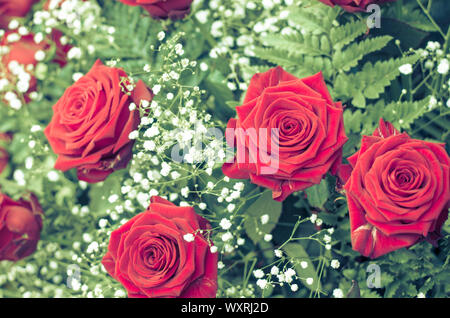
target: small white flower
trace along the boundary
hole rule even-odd
[[[291,286],[291,290],[294,292],[298,291],[298,285],[296,284],[292,284]]]
[[[260,278],[264,277],[265,274],[263,273],[265,272],[260,269],[258,269],[253,271],[253,276],[254,274],[255,278]]]
[[[205,71],[203,72],[207,71],[209,67],[208,66],[206,63],[202,62],[201,64],[200,62],[200,67],[201,71]]]
[[[270,234],[265,234],[264,237],[264,241],[269,242],[272,240],[273,236]]]
[[[265,289],[267,287],[267,283],[268,283],[266,279],[258,279],[256,283],[258,287],[262,288],[260,289]]]
[[[444,75],[448,73],[450,67],[448,59],[442,59],[439,64],[437,68],[438,73]]]
[[[129,135],[129,139],[131,140],[134,140],[138,138],[139,134],[139,132],[135,130],[136,131],[132,131]]]
[[[263,224],[263,225],[268,223],[269,219],[269,215],[267,214],[265,214],[261,216],[261,224]]]
[[[77,72],[73,74],[72,77],[72,78],[74,82],[78,81],[82,76],[83,78],[83,74],[78,72]]]
[[[405,64],[399,67],[400,74],[401,73],[405,75],[408,75],[412,73],[413,71],[412,65],[408,63],[409,64]]]
[[[274,253],[276,257],[281,258],[283,255],[282,251],[278,249],[274,250]]]
[[[331,267],[335,269],[339,268],[340,267],[340,263],[339,260],[335,259],[334,258],[331,262]]]
[[[308,266],[308,262],[304,261],[302,261],[301,260],[300,265],[303,269],[306,269]]]
[[[245,239],[243,238],[239,238],[237,239],[237,243],[240,247],[241,246],[245,244]]]
[[[52,170],[48,172],[47,177],[50,181],[55,182],[59,180],[59,176],[57,172]]]
[[[422,292],[420,292],[417,296],[417,298],[426,298],[425,294]]]
[[[158,40],[161,41],[165,38],[165,33],[164,31],[160,31],[157,35]]]
[[[73,47],[68,51],[67,56],[68,59],[80,59],[82,55],[82,53],[81,49],[77,47]]]
[[[220,225],[222,229],[227,230],[231,228],[232,224],[228,219],[224,218],[223,218],[220,223],[219,225]]]
[[[122,298],[126,296],[126,293],[122,290],[116,290],[114,294],[114,296],[118,298]]]
[[[154,141],[150,140],[146,140],[148,141],[145,141],[143,145],[144,149],[146,149],[148,151],[154,151],[156,149],[156,145]]]
[[[342,290],[338,288],[337,288],[333,290],[333,297],[338,298],[343,298],[344,295]]]
[[[193,234],[191,233],[187,233],[189,234],[185,234],[183,237],[184,240],[188,242],[190,242],[194,241],[195,238]]]
[[[271,269],[271,274],[274,275],[278,275],[279,273],[279,268],[277,266],[273,266]]]
[[[19,21],[15,19],[13,19],[13,21],[12,19],[8,25],[8,28],[12,30],[18,28],[19,26]]]
[[[225,232],[227,233],[223,233],[221,238],[223,242],[224,241],[225,242],[230,240],[234,237],[233,236],[230,232]]]
[[[312,285],[314,281],[314,279],[310,277],[306,279],[306,283],[309,285]]]

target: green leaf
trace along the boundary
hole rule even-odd
[[[281,214],[282,210],[282,203],[277,201],[273,200],[271,191],[266,191],[247,209],[246,214],[246,218],[244,222],[244,228],[247,234],[254,243],[256,244],[263,239],[264,235],[272,232],[276,225]],[[268,215],[270,220],[265,224],[261,224],[261,217],[264,215]]]
[[[306,189],[305,192],[307,196],[307,199],[309,203],[312,207],[321,208],[323,207],[329,196],[328,184],[326,180],[327,179],[323,179],[320,184],[318,184]]]
[[[349,71],[352,67],[356,66],[361,59],[368,54],[379,50],[385,47],[388,42],[392,40],[392,37],[388,36],[381,36],[354,43],[344,50],[337,50],[333,56],[333,63],[336,69],[339,70]]]
[[[321,289],[321,284],[318,275],[314,266],[308,254],[305,249],[301,244],[295,243],[287,243],[283,248],[284,252],[291,258],[295,269],[297,274],[301,279],[304,286],[315,292]],[[306,278],[313,278],[313,283],[310,285],[306,283]],[[305,269],[300,265],[302,261],[307,263],[307,267]]]
[[[346,298],[361,298],[361,295],[359,286],[356,280],[352,280],[352,285],[346,296]]]
[[[330,31],[330,38],[332,42],[334,49],[340,49],[353,41],[359,36],[365,33],[367,29],[367,26],[364,20],[355,20],[344,25],[336,28],[332,28]]]

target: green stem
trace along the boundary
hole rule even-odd
[[[418,4],[421,8],[422,10],[436,29],[441,35],[445,40],[447,38],[442,30],[432,17],[429,11],[429,9],[425,8],[421,1],[422,0],[416,0]],[[429,7],[431,7],[430,4]]]

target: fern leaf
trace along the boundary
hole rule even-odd
[[[339,70],[349,71],[352,67],[356,66],[361,59],[368,54],[381,49],[386,46],[388,42],[392,40],[392,37],[388,36],[381,36],[379,37],[371,38],[358,43],[354,43],[349,46],[344,50],[337,50],[333,56],[333,63],[336,69]]]
[[[365,21],[358,20],[350,22],[342,26],[332,28],[330,31],[330,38],[334,49],[338,50],[355,40],[359,36],[363,34],[367,29],[367,25],[363,22]]]

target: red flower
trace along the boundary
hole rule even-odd
[[[25,17],[28,13],[33,5],[40,0],[0,0],[0,28],[6,29],[10,21],[15,17]]]
[[[296,77],[277,67],[266,72],[254,75],[250,83],[243,105],[236,107],[238,119],[232,119],[228,122],[227,139],[232,147],[236,142],[237,154],[232,163],[225,163],[222,169],[224,174],[232,178],[249,178],[253,183],[272,189],[274,200],[282,201],[290,194],[319,183],[328,170],[334,174],[341,161],[342,147],[347,140],[343,125],[343,111],[341,103],[332,101],[321,73],[302,79]],[[278,148],[278,153],[266,154]]]
[[[152,197],[150,205],[146,211],[137,215],[116,230],[112,232],[107,252],[102,261],[108,273],[126,288],[129,297],[150,298],[161,298],[165,297],[178,298],[212,298],[216,296],[217,288],[217,253],[211,253],[208,241],[198,230],[210,229],[209,223],[197,214],[192,207],[177,207],[172,203],[159,197]],[[183,238],[187,234],[194,234],[195,238],[191,243]]]
[[[53,107],[54,116],[44,132],[53,150],[58,156],[54,169],[65,171],[74,168],[78,169],[78,178],[91,183],[103,181],[111,173],[116,170],[125,168],[131,158],[134,141],[129,139],[129,134],[138,128],[139,120],[139,110],[129,110],[130,103],[134,101],[139,105],[141,99],[152,100],[152,94],[140,80],[130,99],[125,88],[121,85],[121,81],[128,77],[122,69],[104,66],[99,59],[88,73],[67,89],[63,95]]]
[[[42,221],[41,216],[43,215],[42,210],[35,196],[30,194],[30,200],[26,201],[22,199],[17,202],[5,195],[0,193],[0,260],[5,260],[16,261],[25,258],[34,252],[40,237],[40,232],[42,228]]]
[[[144,8],[153,18],[158,19],[165,19],[169,18],[173,20],[181,19],[190,13],[190,6],[193,0],[118,0],[125,4],[133,6],[140,6]]]
[[[436,242],[440,237],[440,231],[447,217],[450,199],[450,176],[449,171],[450,159],[445,150],[444,144],[433,143],[410,138],[406,133],[399,133],[392,125],[381,120],[380,126],[372,136],[363,136],[360,150],[348,159],[353,169],[350,177],[344,187],[347,196],[350,218],[352,244],[354,249],[365,256],[375,258],[403,247],[408,247],[424,239],[432,243]]]
[[[380,5],[386,2],[392,2],[397,0],[318,0],[323,3],[332,7],[334,7],[334,5],[338,5],[340,6],[345,10],[350,12],[361,11],[366,11],[367,6],[371,4],[373,4]]]

